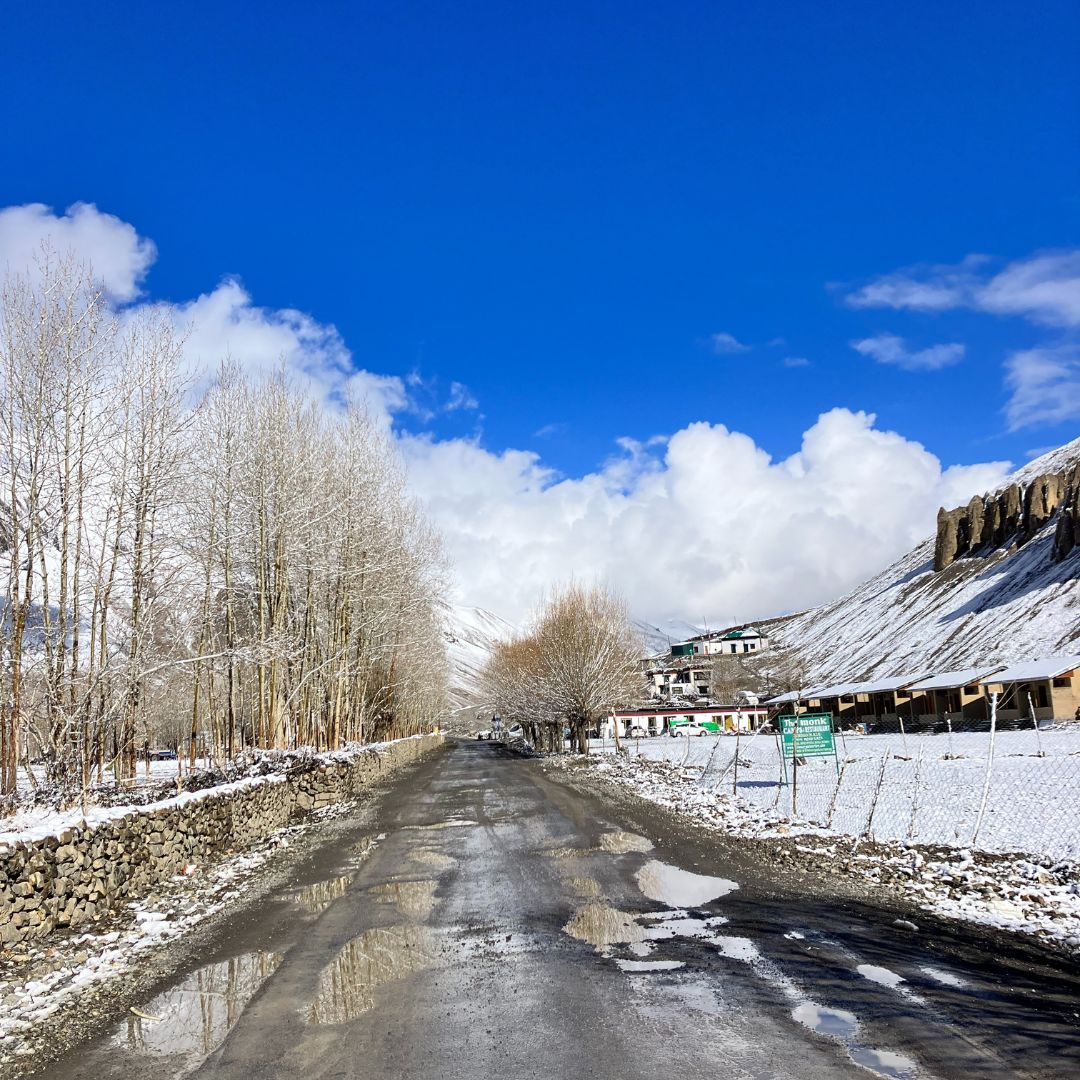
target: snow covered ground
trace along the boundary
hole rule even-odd
[[[699,749],[692,745],[687,766],[672,762],[657,739],[648,745],[654,748],[635,758],[602,753],[590,759],[596,777],[684,816],[704,828],[776,845],[776,853],[791,866],[821,872],[850,874],[903,896],[908,901],[935,914],[1031,935],[1073,953],[1080,953],[1080,865],[1073,861],[1027,854],[993,855],[961,847],[933,848],[904,841],[843,834],[799,817],[789,818],[783,807],[745,798],[741,780],[738,797],[732,797],[726,778],[718,790],[714,775],[703,784],[699,776],[712,739]],[[547,767],[562,768],[569,758],[549,757]]]
[[[809,760],[785,785],[777,737],[765,734],[738,739],[739,761],[735,766],[736,738],[725,735],[684,740],[661,737],[626,742],[630,756],[678,765],[701,791],[734,796],[749,809],[768,812],[840,834],[871,839],[942,845],[1001,853],[1021,852],[1058,859],[1080,860],[1080,725],[1064,725],[1049,730],[1000,732],[995,737],[992,761],[989,732],[942,735],[837,735],[837,759]],[[595,741],[594,752],[612,751],[613,743]]]

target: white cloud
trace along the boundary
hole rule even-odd
[[[935,370],[958,362],[964,357],[965,345],[958,343],[938,344],[919,350],[910,350],[903,339],[893,334],[883,333],[873,337],[851,342],[851,347],[864,356],[870,357],[879,363],[898,366],[906,370]]]
[[[1042,254],[1013,263],[989,281],[979,294],[979,306],[989,312],[1023,315],[1036,322],[1056,327],[1080,327],[1080,250]]]
[[[825,414],[805,433],[800,451],[776,463],[750,437],[718,425],[694,423],[656,444],[626,443],[623,454],[595,472],[574,480],[557,477],[533,454],[513,450],[493,455],[472,441],[401,437],[414,487],[430,507],[463,583],[463,599],[516,619],[527,613],[542,588],[570,576],[614,582],[642,616],[748,619],[814,604],[835,597],[877,571],[932,531],[938,505],[956,505],[1002,481],[1008,466],[1001,462],[947,469],[919,444],[874,428],[874,416],[837,409]]]
[[[791,356],[784,358],[783,363],[785,367],[794,368],[810,366],[811,362],[808,358],[796,356]]]
[[[491,454],[474,440],[396,434],[417,492],[426,499],[457,567],[463,599],[518,619],[531,608],[541,588],[571,576],[608,580],[623,590],[640,615],[749,619],[830,599],[877,570],[931,531],[938,504],[954,505],[1000,481],[1006,468],[1001,462],[946,470],[926,449],[893,433],[878,431],[871,415],[836,410],[823,415],[804,435],[800,452],[776,462],[747,435],[705,423],[694,423],[670,436],[619,440],[619,451],[602,467],[580,478],[561,478],[533,454],[513,449]],[[157,306],[188,332],[187,355],[194,371],[212,368],[227,354],[250,373],[269,373],[282,363],[332,405],[352,393],[362,395],[385,429],[402,410],[417,411],[417,396],[434,394],[420,376],[401,378],[359,370],[337,330],[302,312],[259,307],[238,281],[229,279],[187,303]],[[112,299],[129,313],[154,254],[153,245],[124,223],[82,203],[60,218],[39,205],[0,211],[0,253],[13,267],[31,258],[43,234],[50,236],[58,253],[71,246],[105,278]],[[442,409],[476,407],[464,384],[453,384]]]
[[[156,257],[156,248],[150,240],[140,237],[133,226],[97,209],[94,204],[80,202],[72,205],[61,216],[44,204],[37,203],[0,208],[0,272],[31,272],[46,243],[54,255],[64,257],[70,252],[80,261],[93,263],[94,271],[111,299],[121,303],[133,300],[140,294],[142,281]]]
[[[1080,346],[1068,344],[1053,347],[1033,348],[1015,353],[1006,360],[1006,383],[1011,395],[1005,410],[1010,431],[1080,418]]]
[[[1080,327],[1080,250],[1073,249],[1039,254],[1012,262],[996,273],[990,273],[988,256],[970,255],[957,266],[939,265],[913,268],[882,276],[846,296],[844,301],[850,306],[860,308],[884,308],[936,311],[965,308],[996,314],[1018,315],[1037,323],[1060,327]]]
[[[742,343],[732,334],[725,332],[719,332],[710,336],[710,342],[713,352],[719,355],[730,355],[749,351],[749,346]]]
[[[451,381],[448,399],[443,409],[448,412],[462,409],[469,410],[476,410],[479,406],[478,401],[465,385],[456,381]]]

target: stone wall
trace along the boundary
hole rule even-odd
[[[40,939],[59,926],[77,928],[150,892],[154,886],[183,872],[186,863],[202,868],[228,853],[241,851],[304,815],[352,797],[393,770],[442,745],[442,736],[426,736],[394,742],[375,750],[328,755],[299,770],[242,780],[138,807],[106,809],[46,836],[0,844],[0,945],[6,947],[25,939]]]
[[[934,567],[939,572],[961,556],[1021,545],[1031,538],[1057,513],[1058,519],[1052,556],[1055,561],[1063,560],[1080,542],[1080,514],[1077,507],[1080,496],[1080,464],[1068,469],[1035,477],[1025,486],[1013,484],[998,493],[973,497],[967,505],[950,510],[943,508],[938,512]]]

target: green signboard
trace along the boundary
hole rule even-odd
[[[835,756],[835,752],[831,714],[782,715],[778,718],[783,742],[783,752],[785,759],[827,756]]]

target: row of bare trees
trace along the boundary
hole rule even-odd
[[[622,599],[605,587],[573,584],[559,589],[543,603],[531,626],[517,636],[495,645],[483,674],[484,693],[508,724],[519,723],[535,746],[555,749],[563,746],[563,730],[569,728],[572,745],[587,753],[588,731],[614,708],[640,701],[645,687],[640,670],[641,641]]]
[[[324,409],[282,375],[253,383],[225,362],[211,388],[195,401],[181,341],[166,313],[148,309],[118,314],[109,307],[88,270],[45,252],[32,275],[7,277],[0,293],[0,571],[6,591],[0,612],[0,794],[13,792],[21,764],[42,758],[49,779],[69,790],[86,787],[108,767],[121,778],[133,775],[140,748],[162,744],[225,758],[244,747],[337,747],[344,741],[401,736],[419,730],[442,709],[447,667],[441,621],[444,570],[437,538],[407,494],[395,448],[360,406]]]

